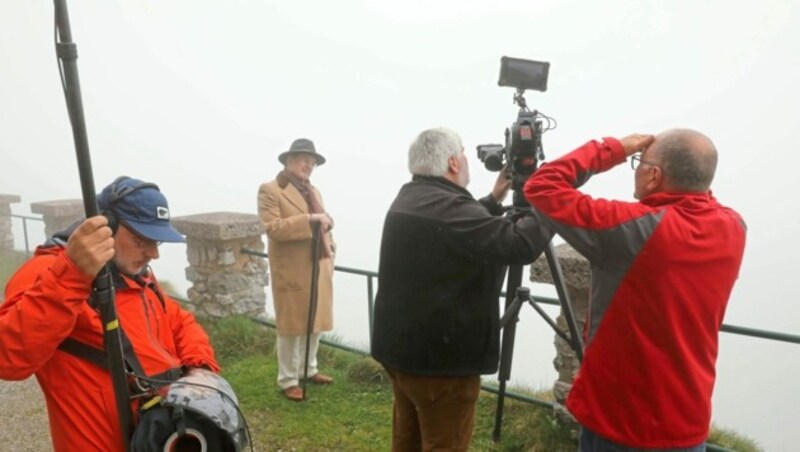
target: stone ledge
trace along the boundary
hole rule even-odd
[[[0,204],[7,204],[18,203],[22,200],[21,199],[19,195],[5,194],[0,194]]]
[[[590,267],[587,259],[584,257],[568,244],[564,243],[555,247],[555,254],[561,266],[563,275],[565,279],[566,284],[573,287],[588,287],[590,275]],[[530,271],[530,280],[534,282],[552,284],[553,280],[552,275],[544,252],[531,266]]]
[[[171,219],[172,225],[180,232],[190,238],[209,240],[230,240],[263,235],[263,227],[258,216],[254,214],[247,214],[231,212],[213,212],[208,213],[177,217]]]
[[[81,217],[86,213],[82,199],[69,199],[67,200],[54,200],[31,203],[31,212],[41,214],[45,216],[50,216],[61,217],[70,216]]]

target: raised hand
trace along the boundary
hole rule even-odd
[[[101,214],[84,221],[71,235],[67,243],[66,252],[70,260],[86,275],[96,276],[100,270],[114,255],[114,241],[111,230],[108,226],[108,220]]]
[[[621,139],[620,142],[623,146],[626,157],[628,157],[638,152],[642,152],[648,148],[655,140],[655,136],[650,134],[631,134]]]

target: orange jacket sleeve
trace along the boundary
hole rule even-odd
[[[177,353],[182,365],[189,367],[206,367],[215,372],[219,372],[220,367],[216,360],[215,355],[208,336],[204,330],[197,322],[193,314],[183,309],[178,302],[165,295],[165,299],[167,314],[173,334]]]
[[[8,380],[21,380],[30,376],[50,359],[57,347],[74,329],[76,318],[81,311],[90,291],[93,278],[82,273],[69,259],[64,252],[56,255],[38,255],[24,264],[10,279],[5,289],[5,301],[0,308],[0,378]]]

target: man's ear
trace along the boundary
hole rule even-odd
[[[458,158],[458,156],[450,156],[448,159],[448,172],[449,172],[453,174],[458,174],[461,170],[460,166],[460,162]]]
[[[662,168],[659,166],[653,166],[648,169],[651,171],[650,179],[647,181],[646,187],[651,193],[656,191],[663,186],[664,180],[664,176]]]

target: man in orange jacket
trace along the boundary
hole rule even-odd
[[[104,368],[103,335],[100,317],[89,301],[93,279],[105,264],[111,260],[117,310],[124,342],[129,341],[133,351],[125,353],[125,362],[136,376],[161,380],[175,380],[188,368],[203,367],[215,372],[219,371],[208,337],[193,316],[163,292],[148,264],[159,257],[158,245],[162,242],[183,242],[183,238],[170,224],[167,200],[155,184],[121,176],[98,195],[98,207],[107,215],[92,217],[59,233],[37,249],[35,255],[19,269],[5,287],[5,301],[0,307],[0,379],[21,381],[34,373],[46,398],[54,451],[118,451],[127,439],[121,437],[110,373]]]

